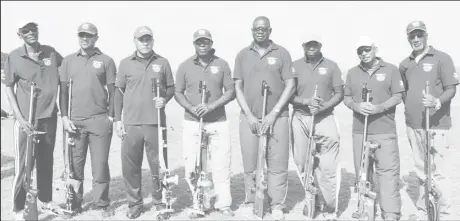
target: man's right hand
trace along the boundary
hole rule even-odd
[[[363,115],[367,116],[371,113],[373,109],[373,105],[370,103],[366,102],[362,102],[357,104],[356,105],[355,111]]]
[[[126,134],[123,122],[121,121],[116,121],[115,124],[116,132],[118,136],[122,139],[123,139],[123,135]]]
[[[65,130],[70,133],[75,133],[77,128],[75,126],[71,120],[66,116],[64,117],[62,117],[62,122],[64,129]]]
[[[251,131],[252,131],[253,134],[258,134],[260,129],[261,124],[258,118],[256,118],[252,113],[247,116],[247,120]]]
[[[29,134],[33,132],[34,130],[33,124],[32,126],[27,120],[26,120],[22,117],[21,117],[17,119],[20,125],[20,128],[25,132]]]

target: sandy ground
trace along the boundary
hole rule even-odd
[[[179,174],[180,178],[179,184],[173,188],[174,194],[177,199],[173,206],[176,211],[170,219],[174,220],[181,220],[188,219],[187,215],[188,209],[191,205],[191,194],[187,191],[188,187],[184,179],[182,153],[181,130],[181,123],[183,119],[183,111],[174,100],[167,106],[169,134],[168,132],[169,154],[169,161],[174,173]],[[353,191],[354,173],[351,146],[351,129],[352,117],[351,112],[341,103],[335,110],[341,136],[340,157],[342,179],[339,198],[339,220],[352,220],[351,215],[356,209],[356,195]],[[418,194],[414,188],[415,181],[410,147],[406,136],[403,112],[403,107],[401,104],[397,110],[397,119],[401,161],[401,176],[400,182],[402,201],[402,220],[407,220],[410,214],[415,213],[414,199]],[[14,175],[12,119],[1,120],[1,200],[1,220],[12,220],[11,208],[12,198],[12,180]],[[231,184],[233,199],[232,209],[237,214],[231,220],[249,220],[239,208],[244,199],[244,186],[242,176],[242,162],[239,144],[238,123],[239,108],[235,100],[226,107],[231,129],[232,159],[232,174]],[[113,136],[110,158],[110,167],[112,179],[110,186],[110,197],[113,203],[112,207],[116,208],[116,215],[110,218],[114,220],[126,220],[127,205],[124,190],[123,180],[121,176],[120,138]],[[451,157],[452,159],[451,170],[446,171],[452,182],[452,213],[448,220],[460,220],[460,177],[458,173],[460,162],[454,159],[460,159],[459,142],[460,106],[454,106],[452,110],[453,120]],[[306,220],[302,213],[302,201],[304,194],[291,157],[289,171],[289,187],[286,202],[290,211],[286,216],[286,220]],[[103,220],[102,216],[97,212],[88,209],[88,203],[91,199],[91,161],[88,156],[85,171],[85,197],[84,212],[73,219],[78,220]],[[143,193],[146,210],[137,220],[151,220],[155,219],[150,197],[151,185],[149,177],[149,169],[145,159],[143,165]],[[62,135],[58,133],[54,155],[54,188],[63,187],[59,178],[64,168],[61,145]],[[54,201],[61,204],[65,202],[63,191],[54,191]],[[204,220],[224,220],[229,219],[213,212]],[[60,220],[61,218],[45,214],[40,214],[40,220]],[[271,215],[267,214],[264,219],[271,220]],[[322,215],[315,219],[320,220]],[[377,221],[382,219],[378,216]]]

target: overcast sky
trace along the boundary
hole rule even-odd
[[[1,51],[9,52],[21,44],[16,34],[18,20],[29,20],[38,22],[40,30],[40,42],[54,47],[65,56],[78,50],[77,33],[78,24],[88,21],[94,23],[98,28],[100,37],[97,45],[105,53],[112,57],[118,66],[120,60],[129,55],[135,50],[132,40],[135,28],[141,25],[149,25],[154,33],[155,43],[154,47],[155,51],[169,60],[174,71],[179,64],[194,53],[192,43],[192,33],[200,28],[208,28],[212,34],[217,55],[227,60],[232,68],[236,54],[252,41],[251,31],[252,21],[256,16],[265,15],[271,20],[272,30],[272,40],[289,50],[294,61],[303,55],[301,46],[302,36],[308,33],[315,33],[322,36],[324,55],[336,61],[342,69],[347,69],[357,64],[358,60],[355,51],[355,43],[361,34],[373,38],[379,48],[379,55],[385,60],[396,65],[412,51],[406,39],[405,27],[412,20],[423,20],[427,25],[429,36],[429,44],[451,55],[456,66],[460,66],[460,2],[424,2],[419,1],[403,2],[231,2],[96,2],[89,1],[81,2],[25,2],[21,1],[7,2],[1,1]]]

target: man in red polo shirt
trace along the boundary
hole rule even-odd
[[[401,62],[399,68],[401,75],[406,87],[406,91],[403,95],[403,100],[405,104],[405,113],[408,139],[413,151],[414,162],[416,174],[420,181],[420,196],[417,203],[418,212],[411,218],[426,220],[426,207],[424,202],[425,194],[423,186],[425,179],[424,162],[426,139],[424,131],[425,127],[425,108],[430,108],[430,129],[435,132],[434,139],[434,147],[436,151],[433,157],[432,173],[437,189],[442,193],[440,198],[441,214],[441,218],[449,213],[451,188],[449,179],[444,173],[449,170],[449,148],[451,145],[448,140],[449,132],[452,125],[451,121],[450,104],[456,93],[456,87],[459,83],[459,75],[455,70],[452,58],[447,54],[427,44],[428,35],[426,25],[421,21],[415,21],[408,24],[406,31],[408,41],[413,50],[409,56]],[[424,92],[426,81],[428,81],[430,86],[430,94],[425,94]]]
[[[127,193],[128,207],[127,218],[134,219],[141,215],[143,208],[143,201],[141,190],[142,173],[141,169],[143,158],[144,145],[153,181],[153,192],[152,196],[154,205],[159,209],[165,205],[161,202],[162,194],[162,188],[160,184],[159,173],[158,124],[157,113],[160,109],[162,123],[166,121],[164,108],[167,103],[174,95],[174,81],[168,60],[157,54],[152,50],[153,46],[153,32],[148,26],[141,26],[136,29],[133,40],[137,50],[131,55],[121,61],[119,67],[116,81],[115,112],[116,129],[119,136],[123,139],[121,152],[122,156],[122,172]],[[154,79],[159,79],[161,86],[160,94],[161,98],[157,99],[153,91],[154,83]],[[123,122],[121,115],[123,112]]]
[[[13,210],[15,219],[23,219],[22,211],[24,210],[26,194],[23,184],[25,173],[26,146],[27,136],[25,130],[30,130],[33,128],[38,131],[46,132],[46,134],[38,136],[40,141],[36,146],[36,150],[35,154],[37,171],[37,187],[39,190],[38,198],[41,203],[41,208],[50,212],[57,213],[59,209],[52,201],[53,157],[57,125],[57,115],[58,109],[56,101],[57,97],[59,81],[58,68],[61,64],[62,60],[62,56],[52,47],[40,44],[38,40],[38,24],[34,22],[24,22],[19,25],[17,34],[25,43],[10,53],[9,53],[4,70],[5,76],[6,93],[13,111],[15,120],[14,127],[15,149],[15,176],[13,180]],[[36,90],[34,94],[37,98],[35,103],[33,119],[33,125],[28,123],[29,112],[30,86],[31,81],[36,83]],[[17,87],[14,93],[15,86]]]
[[[399,148],[396,131],[395,113],[396,105],[400,104],[404,86],[399,73],[397,67],[384,61],[379,57],[376,56],[377,48],[372,40],[367,37],[361,37],[356,45],[357,53],[361,63],[348,71],[345,85],[344,98],[344,104],[353,111],[353,127],[352,132],[355,173],[358,177],[360,167],[364,126],[364,116],[368,115],[367,141],[373,141],[379,145],[379,148],[375,150],[374,157],[376,180],[379,187],[378,197],[380,206],[384,220],[400,220],[401,201],[399,188],[400,166]],[[362,95],[363,83],[368,89],[372,90],[370,94],[370,102],[362,101]]]
[[[306,148],[308,148],[310,125],[313,113],[315,116],[315,124],[314,128],[315,141],[317,145],[319,163],[315,173],[316,179],[318,180],[320,192],[324,199],[326,206],[324,210],[324,216],[328,219],[335,219],[336,191],[336,172],[340,141],[338,130],[333,113],[334,107],[342,101],[343,97],[343,85],[342,74],[338,66],[335,62],[324,57],[321,51],[322,45],[320,36],[312,35],[305,39],[302,45],[306,56],[294,62],[295,76],[297,80],[296,93],[291,101],[293,105],[294,110],[292,118],[292,127],[294,154],[294,160],[300,172],[303,173],[306,159]],[[317,97],[313,98],[315,86],[318,86]]]
[[[240,140],[244,169],[244,177],[246,197],[245,204],[251,208],[255,198],[255,177],[254,172],[257,166],[257,162],[259,134],[264,133],[272,126],[273,132],[269,137],[267,154],[268,176],[268,195],[273,217],[278,220],[284,218],[285,199],[287,194],[287,185],[289,150],[288,123],[288,102],[295,90],[295,82],[292,70],[292,62],[290,54],[286,49],[276,44],[269,38],[271,33],[270,21],[267,17],[261,16],[254,19],[252,30],[253,42],[238,53],[235,62],[234,74],[236,97],[241,109],[240,122]],[[269,89],[267,103],[267,114],[261,124],[258,120],[262,118],[262,106],[263,96],[260,91],[263,80],[267,82]]]
[[[70,133],[74,138],[76,147],[71,149],[72,155],[74,179],[79,180],[79,186],[76,190],[76,200],[72,207],[77,213],[81,211],[81,206],[83,199],[83,189],[84,169],[88,148],[90,148],[93,180],[93,187],[92,191],[95,210],[96,209],[102,210],[102,215],[105,217],[112,215],[108,208],[110,202],[108,197],[110,176],[108,161],[113,128],[112,124],[114,113],[113,108],[114,86],[116,74],[116,68],[113,59],[101,52],[95,45],[98,39],[98,31],[95,25],[91,23],[82,23],[78,29],[78,37],[80,48],[77,52],[65,57],[59,70],[61,84],[60,91],[60,99],[61,115],[64,129]],[[69,120],[68,111],[68,100],[69,89],[68,85],[69,79],[72,79],[72,89],[71,118]]]
[[[208,149],[210,157],[210,161],[208,161],[208,172],[212,172],[212,178],[217,196],[217,200],[214,206],[219,212],[227,216],[234,216],[230,208],[232,201],[230,189],[230,180],[231,152],[229,127],[224,106],[235,98],[234,83],[231,76],[231,71],[227,62],[221,58],[215,55],[215,49],[212,48],[213,43],[211,33],[205,29],[200,29],[195,32],[193,36],[193,42],[195,49],[195,55],[189,58],[180,65],[176,73],[175,100],[185,109],[185,113],[183,127],[183,151],[185,166],[186,179],[190,186],[190,189],[194,190],[195,186],[191,180],[191,177],[194,172],[197,158],[196,155],[200,147],[199,130],[200,117],[203,117],[203,128],[208,132]],[[204,105],[201,104],[201,94],[199,91],[199,81],[204,81],[206,84],[206,101]],[[196,197],[193,197],[193,209],[199,209]],[[190,218],[197,218],[199,214],[191,212]]]

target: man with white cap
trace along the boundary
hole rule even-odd
[[[135,219],[140,216],[143,210],[143,200],[141,192],[142,171],[141,169],[143,158],[144,146],[150,168],[153,181],[152,200],[158,211],[164,207],[162,201],[162,188],[159,177],[159,161],[158,132],[159,126],[157,117],[160,110],[161,122],[166,122],[166,117],[164,108],[167,103],[174,95],[174,80],[172,74],[170,65],[167,59],[157,54],[153,49],[153,32],[148,26],[141,26],[136,29],[133,40],[137,50],[131,55],[121,61],[119,67],[115,84],[117,88],[115,95],[115,125],[118,136],[122,138],[122,147],[121,151],[122,163],[122,172],[126,190],[128,197],[128,208],[127,217],[131,219]],[[160,79],[160,98],[157,99],[154,90],[154,79]]]
[[[396,131],[395,114],[396,105],[401,104],[401,99],[404,88],[400,75],[396,66],[386,62],[376,56],[377,48],[372,40],[368,37],[360,37],[356,45],[357,54],[360,60],[360,64],[354,67],[349,70],[346,79],[344,97],[344,104],[353,111],[353,125],[352,132],[355,173],[358,177],[360,166],[363,134],[364,128],[363,124],[365,116],[368,116],[367,141],[372,141],[379,145],[374,154],[375,171],[379,189],[378,195],[380,207],[382,211],[382,216],[384,220],[400,220],[401,201],[399,189],[400,165],[399,149]],[[370,90],[370,102],[362,101],[363,86]]]
[[[460,79],[459,75],[455,70],[454,64],[451,57],[444,52],[438,50],[427,44],[428,36],[426,25],[423,21],[413,21],[407,25],[406,29],[407,39],[413,50],[411,54],[400,63],[399,69],[406,88],[403,98],[405,105],[405,113],[408,139],[413,151],[414,162],[416,174],[420,182],[420,196],[416,205],[419,212],[411,218],[426,220],[426,207],[424,200],[426,196],[423,185],[426,177],[424,171],[426,136],[424,132],[425,126],[425,108],[430,108],[430,130],[434,132],[433,143],[435,151],[432,157],[432,173],[435,186],[437,190],[441,192],[441,196],[439,200],[441,217],[449,214],[451,187],[450,181],[444,172],[450,170],[449,158],[450,154],[449,149],[452,145],[448,139],[450,129],[452,125],[450,109],[451,101],[454,97],[456,93],[456,87],[459,83]],[[424,93],[425,85],[428,80],[430,88],[430,93]]]
[[[235,98],[235,94],[234,83],[231,76],[231,71],[227,62],[223,59],[215,55],[215,49],[212,48],[213,42],[211,33],[205,29],[200,29],[195,32],[193,36],[193,44],[195,48],[195,54],[180,64],[176,74],[175,99],[185,110],[183,126],[183,153],[185,165],[185,177],[193,194],[193,209],[189,218],[199,218],[205,211],[195,211],[200,210],[197,199],[195,195],[196,183],[195,179],[199,177],[199,174],[195,174],[196,156],[201,144],[200,135],[201,131],[199,130],[200,118],[203,118],[203,128],[206,132],[208,143],[207,149],[210,157],[207,163],[208,172],[212,172],[213,181],[217,198],[214,207],[221,213],[227,216],[234,216],[230,208],[232,201],[230,189],[231,167],[231,151],[229,127],[224,106]],[[201,104],[200,82],[206,82],[206,93],[205,104]],[[203,208],[206,210],[210,208]]]
[[[293,110],[291,117],[293,141],[292,144],[294,160],[301,174],[304,172],[305,168],[306,155],[309,141],[310,124],[312,119],[312,115],[315,115],[314,122],[314,134],[315,138],[317,155],[319,162],[314,173],[319,185],[320,194],[317,196],[322,196],[325,203],[324,214],[326,219],[335,219],[336,191],[337,167],[340,141],[337,126],[333,113],[334,107],[338,105],[343,99],[343,85],[342,74],[337,64],[333,61],[324,57],[321,51],[322,46],[322,42],[320,37],[316,35],[311,35],[303,39],[302,45],[305,53],[304,57],[299,59],[293,63],[294,70],[294,75],[297,81],[295,94],[292,98]],[[313,97],[316,85],[317,87],[317,96]],[[316,201],[320,208],[324,207],[321,202]]]
[[[112,136],[112,123],[114,115],[113,105],[114,97],[114,87],[116,72],[116,68],[113,59],[102,52],[95,45],[99,37],[97,27],[91,23],[83,23],[78,28],[78,37],[80,48],[78,51],[65,57],[59,70],[61,84],[60,85],[60,99],[61,115],[64,129],[74,138],[75,146],[71,151],[74,179],[80,181],[78,186],[75,190],[75,199],[71,209],[78,213],[81,212],[81,206],[83,199],[83,188],[84,170],[88,148],[90,148],[92,168],[93,182],[92,195],[93,193],[94,209],[101,210],[104,218],[113,214],[108,209],[110,202],[108,197],[109,193],[110,172],[108,162],[110,147]],[[68,83],[72,78],[72,99],[71,106],[68,107],[69,101],[69,87]],[[71,119],[69,118],[68,113],[69,108],[71,108]]]
[[[13,180],[13,210],[15,219],[23,219],[22,210],[24,209],[26,194],[23,184],[24,177],[26,172],[25,167],[27,135],[26,131],[36,130],[46,132],[46,134],[37,136],[40,142],[36,145],[36,151],[35,156],[37,171],[37,188],[39,189],[38,198],[41,203],[42,210],[46,210],[54,213],[59,213],[59,208],[52,203],[53,157],[57,125],[57,115],[58,109],[56,101],[57,97],[59,81],[58,68],[61,64],[63,58],[54,48],[47,45],[40,44],[38,40],[38,24],[34,22],[23,22],[18,25],[17,34],[25,43],[10,53],[9,53],[4,70],[5,78],[6,92],[9,102],[14,113],[15,122],[14,126],[15,144],[15,176]],[[37,98],[34,107],[33,123],[29,125],[29,99],[31,95],[30,86],[31,81],[36,83],[36,89],[34,94]],[[12,88],[17,87],[15,92]]]

